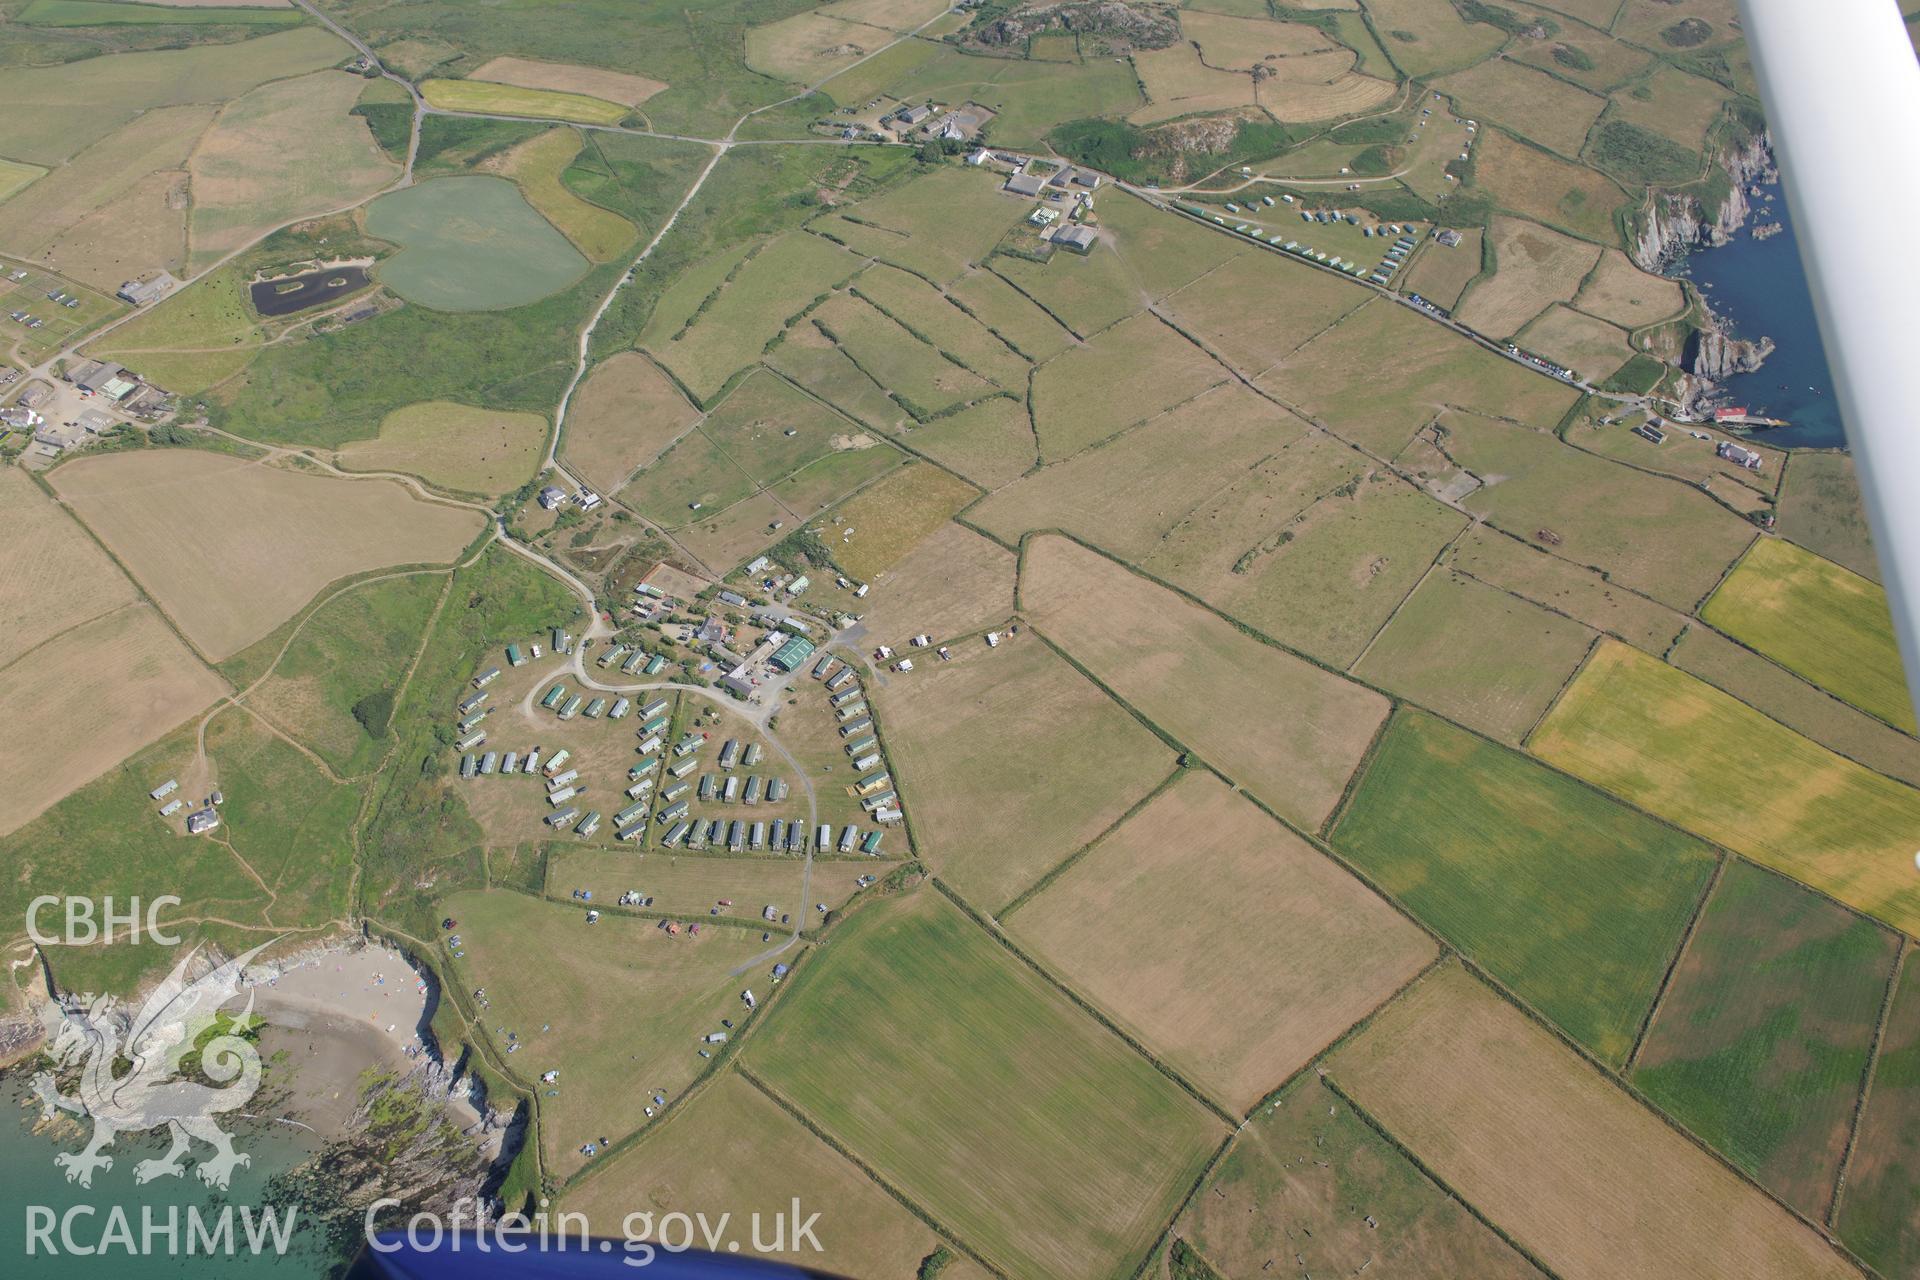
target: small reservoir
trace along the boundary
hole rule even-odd
[[[368,286],[371,282],[365,266],[350,265],[327,268],[295,276],[253,282],[249,287],[250,299],[255,310],[264,317],[286,316],[346,297]]]

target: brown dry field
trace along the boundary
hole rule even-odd
[[[902,32],[913,30],[947,11],[948,5],[942,0],[834,0],[815,11],[827,16],[847,21],[860,22]]]
[[[1015,482],[1038,464],[1037,443],[1025,401],[996,396],[938,421],[912,427],[907,443],[917,452],[962,475],[988,491]]]
[[[1250,253],[1171,294],[1158,305],[1179,327],[1200,338],[1242,373],[1257,377],[1300,346],[1365,303],[1370,295],[1324,272],[1303,269],[1274,253]],[[1285,305],[1272,305],[1275,298],[1285,298]]]
[[[1333,808],[1389,708],[1386,698],[1245,635],[1226,621],[1064,538],[1046,535],[1029,541],[1022,564],[1021,609],[1056,643],[1121,697],[1284,816],[1305,828],[1316,830]]]
[[[1653,93],[1650,99],[1638,99],[1629,91],[1618,92],[1612,98],[1613,116],[1665,137],[1690,151],[1699,151],[1705,143],[1708,128],[1719,116],[1723,105],[1732,94],[1719,84],[1675,69],[1667,65],[1659,65],[1646,80],[1645,87]]]
[[[467,78],[533,89],[574,93],[635,107],[668,87],[666,83],[643,76],[583,65],[547,62],[510,56],[496,56],[473,71]]]
[[[789,912],[801,903],[802,864],[798,858],[703,856],[657,851],[640,856],[626,850],[576,849],[550,855],[546,886],[548,895],[569,900],[575,888],[592,891],[597,902],[616,903],[621,894],[632,888],[656,900],[648,909],[664,913],[705,914],[724,897],[736,903],[727,913],[731,917],[754,918],[767,903]],[[604,785],[608,790],[621,773],[610,767]],[[603,803],[625,805],[624,799],[610,794]],[[858,872],[850,871],[843,877],[850,885]]]
[[[1483,233],[1478,227],[1461,230],[1461,244],[1450,248],[1432,242],[1422,251],[1403,282],[1404,287],[1445,308],[1452,309],[1467,286],[1482,268],[1481,248]]]
[[[745,36],[745,61],[752,70],[796,84],[815,84],[876,53],[897,38],[892,31],[858,22],[840,20],[814,12],[804,12],[766,25],[749,28]]]
[[[1467,293],[1458,315],[1461,322],[1495,338],[1509,338],[1552,303],[1571,301],[1600,255],[1597,247],[1523,220],[1500,216],[1492,222],[1495,274],[1477,283]]]
[[[169,7],[192,8],[254,7],[274,8],[291,6],[291,0],[148,0],[146,2],[160,4]]]
[[[1254,87],[1251,75],[1220,70],[1204,65],[1192,45],[1184,41],[1162,49],[1134,51],[1132,62],[1149,102],[1127,116],[1134,124],[1149,125],[1188,115],[1226,111],[1254,106]]]
[[[931,1230],[848,1159],[829,1146],[737,1072],[727,1072],[701,1091],[644,1141],[601,1166],[564,1198],[565,1209],[586,1214],[596,1234],[620,1238],[623,1218],[635,1212],[704,1214],[711,1223],[730,1213],[740,1239],[750,1239],[749,1222],[757,1213],[766,1239],[773,1239],[772,1220],[790,1213],[790,1202],[798,1196],[803,1214],[820,1213],[815,1232],[822,1249],[765,1255],[785,1262],[851,1276],[907,1276],[941,1243]]]
[[[1598,172],[1520,144],[1493,127],[1479,130],[1474,179],[1502,208],[1609,243],[1616,238],[1611,213],[1628,199],[1622,189]]]
[[[565,460],[602,493],[613,493],[623,486],[636,470],[650,462],[700,418],[700,413],[648,358],[636,352],[621,352],[596,365],[570,404],[561,447]]]
[[[1666,1280],[1678,1276],[1740,1280],[1860,1279],[1814,1232],[1702,1150],[1458,966],[1449,964],[1423,980],[1329,1059],[1332,1079],[1450,1188],[1565,1280]]]
[[[942,642],[1004,621],[1013,613],[1017,561],[1014,554],[964,527],[948,523],[929,536],[896,565],[875,580],[862,622],[870,638],[904,651],[909,638],[924,631]]]
[[[690,524],[675,531],[674,538],[712,572],[723,575],[733,567],[744,562],[782,536],[783,532],[770,528],[777,521],[791,527],[798,517],[767,491],[762,491],[716,513],[704,513],[697,524]]]
[[[1461,115],[1498,120],[1517,132],[1567,157],[1577,156],[1594,121],[1607,106],[1607,100],[1537,70],[1497,56],[1464,71],[1436,81],[1434,87],[1454,97]]]
[[[1235,382],[1228,382],[1110,441],[1001,489],[971,510],[966,518],[1011,543],[1032,529],[1065,529],[1124,558],[1135,561],[1153,553],[1169,530],[1268,456],[1284,454],[1313,429]]]
[[[978,489],[946,471],[924,463],[909,463],[849,499],[833,516],[833,525],[821,534],[833,549],[835,560],[851,577],[870,581],[899,563],[926,537],[946,523],[951,516],[981,495]]]
[[[0,250],[37,260],[96,287],[116,288],[125,275],[106,281],[81,258],[46,251],[95,212],[114,206],[155,172],[180,172],[215,114],[209,106],[186,105],[152,109],[84,150],[0,205]],[[161,229],[131,225],[102,232],[89,230],[86,239],[97,240],[101,235],[125,237],[128,244],[146,243],[158,236],[183,239],[186,210],[147,209],[147,215],[162,224]]]
[[[1575,371],[1590,382],[1601,382],[1625,365],[1633,354],[1625,331],[1611,323],[1588,315],[1556,302],[1527,325],[1514,340],[1525,349],[1541,354]]]
[[[1158,739],[1036,638],[1022,633],[991,649],[981,642],[961,646],[951,662],[927,661],[908,675],[892,675],[872,685],[892,769],[906,799],[927,861],[968,901],[989,912],[996,911],[1117,820],[1171,771],[1174,756]]]
[[[0,467],[0,546],[6,549],[0,565],[0,663],[6,663],[72,626],[134,602],[139,596],[132,583],[69,516],[42,493],[23,471]]]
[[[1603,252],[1598,264],[1575,298],[1575,304],[1582,310],[1630,329],[1654,323],[1679,314],[1685,302],[1683,291],[1678,282],[1642,271],[1620,250],[1609,248]]]
[[[1478,525],[1467,532],[1452,552],[1453,566],[1468,575],[1569,616],[1656,655],[1663,654],[1687,624],[1685,615],[1609,581],[1597,572]]]
[[[1367,111],[1380,106],[1394,97],[1396,89],[1391,81],[1346,72],[1329,83],[1272,78],[1257,84],[1255,92],[1257,104],[1274,115],[1287,120],[1326,120]]]
[[[1043,456],[1050,461],[1062,459],[1229,379],[1227,370],[1162,320],[1143,314],[1121,322],[1083,346],[1068,351],[1036,370],[1030,400]]]
[[[1244,1112],[1415,975],[1437,952],[1432,940],[1354,877],[1206,772],[1195,771],[1164,791],[1020,909],[1010,923],[1013,934],[1180,1072],[1235,1112]]]
[[[74,279],[111,294],[124,281],[159,267],[182,273],[186,259],[189,176],[184,170],[162,170],[145,174],[120,195],[76,223],[44,249],[43,262],[58,264]]]
[[[0,744],[0,775],[9,781],[0,795],[0,836],[9,833],[162,736],[228,691],[228,685],[184,646],[151,607],[142,602],[131,604],[70,630],[56,642],[25,653],[0,670],[0,709],[11,729]]]
[[[478,513],[418,501],[397,482],[348,480],[298,473],[196,450],[128,453],[81,459],[51,473],[55,489],[171,617],[191,642],[215,662],[230,656],[274,630],[329,583],[353,574],[400,564],[450,562],[483,527]]]
[[[1206,62],[1212,66],[1245,71],[1264,60],[1289,58],[1320,51],[1345,51],[1315,28],[1304,24],[1277,22],[1268,19],[1236,17],[1189,9],[1180,15],[1182,31],[1191,42],[1199,44]]]

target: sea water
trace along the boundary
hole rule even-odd
[[[212,1150],[195,1141],[183,1177],[162,1176],[139,1186],[133,1168],[140,1160],[161,1155],[168,1147],[163,1132],[120,1135],[108,1152],[115,1159],[111,1170],[95,1172],[90,1188],[67,1181],[54,1157],[84,1148],[92,1125],[87,1119],[36,1133],[40,1110],[22,1070],[0,1075],[0,1275],[14,1277],[207,1278],[265,1276],[280,1280],[325,1276],[337,1264],[316,1224],[297,1214],[286,1253],[249,1251],[242,1208],[258,1217],[269,1208],[283,1221],[291,1206],[269,1201],[267,1183],[313,1155],[317,1145],[310,1133],[285,1123],[222,1117],[222,1123],[252,1163],[237,1170],[227,1191],[214,1191],[194,1176],[194,1164]],[[233,1253],[188,1256],[187,1214],[195,1210],[210,1230],[216,1230],[224,1207],[232,1209]],[[53,1254],[36,1239],[29,1255],[29,1226],[51,1214]],[[172,1214],[181,1225],[175,1240],[145,1227],[147,1222],[165,1223]],[[112,1230],[118,1220],[127,1223],[131,1251]]]
[[[1672,274],[1692,280],[1731,336],[1752,340],[1770,336],[1777,347],[1756,372],[1733,376],[1722,383],[1721,403],[1746,407],[1753,415],[1785,419],[1792,425],[1756,431],[1756,438],[1778,446],[1845,447],[1840,415],[1787,203],[1777,183],[1762,185],[1748,224],[1722,247],[1695,249],[1676,264]],[[1754,239],[1750,227],[1777,220],[1783,230],[1765,239]]]

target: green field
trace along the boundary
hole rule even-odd
[[[749,1050],[747,1064],[821,1127],[998,1266],[1031,1276],[1088,1278],[1128,1272],[1141,1258],[1224,1134],[1223,1126],[1143,1059],[1002,948],[929,886],[912,897],[856,913],[802,972],[798,986]]]
[[[1915,717],[1883,590],[1876,584],[1781,539],[1759,539],[1707,602],[1700,615],[1719,629],[1852,704],[1912,734],[1916,729]]]
[[[1920,1222],[1913,1209],[1920,1200],[1920,968],[1907,956],[1882,1035],[1869,1097],[1859,1121],[1859,1130],[1836,1225],[1841,1238],[1884,1275],[1911,1274],[1920,1264]]]
[[[1226,380],[1230,374],[1202,350],[1159,319],[1143,314],[1101,333],[1091,344],[1071,350],[1040,368],[1035,375],[1032,399],[1036,428],[1044,458],[1059,461]]]
[[[3,201],[46,173],[47,169],[41,166],[0,159],[0,201]]]
[[[531,303],[571,284],[589,269],[586,258],[530,206],[512,182],[476,175],[441,178],[386,194],[366,208],[367,232],[401,245],[400,251],[377,268],[381,280],[404,297],[440,311],[503,310]]]
[[[26,25],[54,27],[87,27],[125,25],[292,25],[306,20],[305,12],[293,7],[196,6],[188,7],[99,0],[33,0],[14,19]]]
[[[1617,643],[1604,643],[1528,742],[1534,754],[1688,830],[1776,869],[1911,934],[1920,927],[1920,887],[1915,886],[1913,851],[1920,838],[1920,792],[1845,760],[1679,670]]]
[[[956,167],[942,167],[897,189],[863,201],[846,212],[820,220],[815,229],[845,243],[858,254],[869,255],[945,284],[972,264],[985,258],[1009,227],[1027,212],[1028,204],[998,191],[998,176]]]
[[[1822,1219],[1833,1195],[1888,981],[1901,943],[1895,935],[1771,872],[1735,861],[1728,866],[1675,973],[1634,1065],[1632,1080],[1653,1101],[1811,1219]]]
[[[1402,712],[1393,720],[1358,790],[1329,839],[1390,895],[1605,1061],[1624,1063],[1713,869],[1715,856],[1707,847],[1526,759],[1420,713]]]
[[[436,80],[422,81],[420,91],[430,105],[440,110],[569,120],[588,124],[617,125],[631,110],[624,105],[580,94],[469,80]]]

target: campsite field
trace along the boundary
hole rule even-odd
[[[1452,1190],[1565,1280],[1657,1280],[1678,1275],[1736,1280],[1855,1277],[1856,1271],[1808,1228],[1707,1154],[1455,964],[1428,975],[1331,1057],[1332,1081]],[[1703,1233],[1702,1222],[1721,1224]]]
[[[911,637],[926,632],[940,643],[1006,620],[1014,613],[1014,586],[1018,563],[1013,553],[959,525],[948,522],[923,539],[912,551],[875,579],[862,621],[871,638],[904,652]]]
[[[1479,130],[1475,159],[1475,179],[1503,208],[1603,244],[1612,244],[1616,238],[1612,220],[1614,211],[1628,200],[1625,191],[1600,173],[1514,139],[1496,127]]]
[[[1823,1221],[1833,1196],[1867,1070],[1869,1053],[1900,942],[1894,934],[1769,871],[1736,861],[1728,866],[1704,912],[1634,1063],[1632,1079],[1648,1097],[1805,1215]]]
[[[0,834],[11,832],[163,735],[225,693],[228,686],[177,639],[152,608],[135,601],[76,625],[38,647],[21,653],[0,670],[0,710],[13,728],[0,748],[0,767],[13,782],[0,799]]]
[[[464,956],[446,961],[465,989],[483,989],[490,1004],[482,1019],[497,1054],[540,1099],[540,1134],[546,1168],[565,1178],[589,1162],[578,1148],[606,1136],[616,1142],[647,1124],[643,1109],[651,1092],[675,1099],[709,1066],[698,1054],[702,1036],[743,1011],[738,995],[744,981],[729,971],[761,951],[757,932],[709,926],[697,937],[669,937],[657,922],[608,913],[589,927],[582,908],[503,890],[456,893],[440,909],[457,920]],[[539,1085],[540,1074],[559,1070],[557,1086]]]
[[[1603,252],[1594,270],[1580,289],[1574,303],[1580,310],[1630,329],[1667,319],[1679,313],[1685,304],[1685,296],[1678,282],[1642,271],[1618,249],[1609,248]]]
[[[568,120],[589,124],[616,125],[630,112],[627,106],[582,94],[475,80],[430,79],[419,83],[420,92],[430,105],[440,110]]]
[[[1352,669],[1354,673],[1510,745],[1517,745],[1542,715],[1589,650],[1595,634],[1585,626],[1502,591],[1443,568],[1435,568],[1405,600]]]
[[[1801,734],[1873,770],[1920,788],[1920,742],[1857,710],[1769,660],[1704,626],[1690,627],[1668,656],[1669,662],[1719,688]]]
[[[1460,319],[1471,327],[1496,338],[1512,336],[1552,303],[1571,301],[1600,256],[1596,247],[1521,219],[1496,216],[1491,227],[1495,273],[1469,289],[1459,310]]]
[[[1091,344],[1071,350],[1042,366],[1035,375],[1032,398],[1036,429],[1044,458],[1059,461],[1226,380],[1230,374],[1198,347],[1157,318],[1141,314],[1100,334]]]
[[[1244,1112],[1417,973],[1437,952],[1430,939],[1343,869],[1206,772],[1188,772],[1135,813],[1011,915],[1011,933],[1070,985],[1086,994],[1165,1061],[1232,1111]],[[1261,977],[1251,981],[1217,982],[1222,969]],[[1203,949],[1191,944],[1203,931],[1210,941]]]
[[[503,171],[514,178],[533,207],[568,238],[579,251],[595,264],[613,259],[633,243],[635,227],[620,215],[584,200],[564,184],[563,173],[581,152],[583,139],[578,130],[556,128],[518,145],[500,159]]]
[[[1702,608],[1701,616],[1709,623],[1853,705],[1912,734],[1915,719],[1884,591],[1875,583],[1781,539],[1760,538]]]
[[[335,772],[344,776],[365,775],[379,762],[392,717],[394,693],[414,660],[422,635],[447,580],[443,573],[423,572],[361,583],[330,597],[298,622],[297,635],[270,635],[223,668],[236,685],[246,685],[256,672],[278,657],[270,675],[247,696],[246,703],[321,756]]]
[[[736,1071],[721,1075],[635,1147],[614,1156],[568,1192],[563,1202],[567,1211],[586,1213],[596,1235],[620,1239],[629,1214],[675,1212],[703,1214],[712,1223],[729,1214],[734,1223],[761,1222],[765,1244],[774,1241],[773,1221],[789,1216],[796,1196],[805,1215],[820,1213],[815,1232],[821,1251],[781,1237],[788,1248],[764,1257],[848,1275],[908,1275],[941,1243],[933,1232],[846,1158]]]
[[[1533,753],[1681,826],[1795,878],[1911,934],[1920,927],[1920,890],[1913,886],[1912,847],[1920,827],[1920,791],[1882,777],[1817,745],[1693,677],[1617,643],[1603,643],[1528,742]],[[1699,769],[1701,759],[1715,761],[1712,769]]]
[[[1905,957],[1882,1033],[1871,1089],[1862,1112],[1836,1224],[1840,1237],[1886,1276],[1909,1272],[1920,1263],[1920,1237],[1911,1210],[1920,1188],[1920,972],[1910,951]]]
[[[1577,157],[1593,123],[1607,107],[1607,99],[1506,58],[1492,58],[1435,82],[1434,87],[1454,97],[1459,114],[1497,121],[1564,157]]]
[[[1419,712],[1402,711],[1390,726],[1353,798],[1329,838],[1333,845],[1406,908],[1603,1060],[1624,1063],[1713,871],[1716,857],[1709,848],[1511,752]]]
[[[596,365],[581,385],[569,407],[561,450],[567,462],[602,493],[615,493],[638,468],[649,464],[698,420],[700,415],[665,375],[642,354],[623,351]]]
[[[1384,697],[1261,642],[1201,608],[1060,536],[1042,536],[1026,542],[1019,595],[1021,607],[1046,636],[1129,704],[1290,821],[1315,830],[1330,812],[1388,710]]]
[[[491,311],[524,305],[561,289],[585,273],[589,264],[567,239],[530,206],[513,182],[479,174],[438,178],[383,195],[366,207],[367,232],[401,245],[400,251],[380,264],[377,276],[397,293],[424,306],[445,311]]]
[[[334,455],[337,466],[354,471],[397,471],[412,474],[442,488],[492,497],[516,488],[535,475],[544,452],[548,424],[540,414],[489,410],[439,400],[406,406],[387,415],[376,438],[351,442]]]
[[[1451,310],[1456,306],[1463,292],[1482,269],[1482,244],[1484,233],[1480,228],[1461,229],[1461,242],[1451,247],[1431,242],[1420,254],[1401,283],[1407,291],[1417,293],[1438,305]]]
[[[368,198],[398,176],[399,170],[378,148],[364,119],[349,114],[366,83],[359,77],[331,70],[260,86],[225,106],[195,149],[189,165],[192,176],[189,269],[202,269],[295,217],[347,207]]]
[[[1434,413],[1449,405],[1465,407],[1551,428],[1576,398],[1570,389],[1487,352],[1404,308],[1376,298],[1299,349],[1257,381],[1260,388],[1324,422],[1337,436],[1387,457],[1396,454]]]
[[[962,647],[948,663],[931,662],[872,691],[886,734],[890,763],[911,804],[922,853],[946,883],[984,911],[998,910],[1119,818],[1168,774],[1174,764],[1173,753],[1037,639],[1024,633],[990,649],[983,644]]]
[[[11,550],[0,562],[0,633],[7,637],[0,653],[0,665],[11,663],[28,651],[81,623],[135,602],[139,597],[133,585],[70,516],[46,497],[22,469],[0,468],[0,543]]]
[[[574,890],[591,890],[596,904],[614,905],[622,893],[634,888],[655,900],[647,910],[664,915],[704,916],[724,898],[737,903],[728,916],[756,920],[762,905],[770,903],[789,913],[800,904],[802,865],[797,858],[705,856],[659,851],[640,859],[624,849],[614,853],[598,850],[564,850],[550,855],[545,888],[549,897],[570,901]],[[816,866],[816,880],[825,880],[826,863]],[[842,878],[850,884],[856,873],[848,870]]]
[[[81,459],[54,472],[53,481],[60,495],[160,604],[192,643],[214,661],[235,654],[291,616],[328,583],[349,575],[398,564],[449,562],[478,532],[482,522],[476,513],[421,502],[395,482],[345,480],[298,473],[195,450],[126,453]]]
[[[851,498],[833,515],[838,535],[829,530],[829,543],[836,563],[855,579],[868,580],[898,564],[926,537],[947,522],[948,518],[979,495],[977,490],[944,470],[922,463],[910,463]]]
[[[1302,1077],[1259,1111],[1238,1137],[1202,1194],[1197,1194],[1174,1228],[1222,1275],[1239,1278],[1272,1272],[1268,1260],[1294,1258],[1311,1274],[1348,1275],[1380,1263],[1384,1274],[1418,1280],[1455,1280],[1466,1275],[1491,1280],[1538,1280],[1541,1273],[1497,1234],[1473,1216],[1317,1078]]]
[[[472,71],[470,79],[529,89],[583,96],[635,108],[667,87],[666,83],[646,77],[597,67],[535,60],[510,56],[496,56]]]
[[[858,912],[808,965],[747,1053],[747,1065],[821,1127],[998,1266],[1045,1277],[1088,1278],[1125,1271],[1138,1262],[1225,1133],[1216,1118],[1014,957],[928,885],[910,897]]]
[[[1780,535],[1875,582],[1882,577],[1861,501],[1852,456],[1837,452],[1795,451],[1782,477],[1778,522]]]

